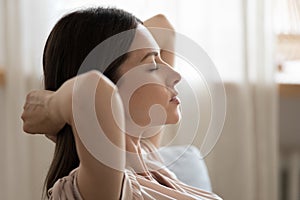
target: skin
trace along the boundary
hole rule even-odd
[[[149,28],[150,31],[152,35],[158,44],[160,48],[160,53],[162,60],[166,62],[170,67],[174,66],[175,62],[175,55],[171,52],[173,51],[166,51],[169,50],[174,50],[175,30],[171,23],[169,21],[164,15],[160,14],[158,14],[148,19],[143,23],[145,27]],[[161,130],[158,130],[154,135],[148,138],[156,147],[160,147],[161,137]],[[158,34],[152,31],[151,27],[158,28],[162,28],[168,30],[167,34],[163,35],[162,33]]]
[[[125,106],[126,115],[126,119],[132,118],[134,122],[138,125],[146,128],[147,124],[159,126],[166,124],[173,124],[178,122],[180,118],[180,114],[178,110],[178,104],[171,101],[172,97],[176,96],[178,93],[174,87],[180,81],[181,77],[173,68],[164,61],[162,59],[160,55],[160,49],[155,40],[151,40],[153,37],[146,28],[138,28],[137,30],[136,37],[132,46],[135,46],[136,42],[147,43],[149,48],[136,50],[129,53],[129,58],[120,66],[118,75],[121,77],[117,85]],[[151,120],[149,116],[149,111],[153,105],[159,105],[163,112],[160,111],[154,112],[153,123],[150,124]],[[161,115],[166,114],[165,120],[158,120]],[[132,95],[128,94],[131,88],[136,89]],[[126,120],[128,126],[130,120]],[[126,109],[127,105],[129,102],[128,109]]]
[[[25,132],[33,134],[45,134],[51,139],[55,141],[55,134],[67,123],[71,125],[74,133],[77,151],[80,161],[77,180],[80,193],[84,199],[119,199],[122,187],[123,172],[108,167],[97,160],[89,153],[79,138],[74,121],[72,110],[72,100],[75,81],[79,81],[82,84],[77,89],[79,93],[81,88],[85,89],[96,84],[95,101],[96,102],[95,108],[98,121],[107,137],[116,145],[120,148],[135,153],[140,168],[146,168],[141,157],[140,136],[147,133],[150,120],[148,113],[151,106],[158,103],[166,112],[166,119],[162,125],[159,121],[154,125],[158,127],[170,123],[177,123],[180,118],[180,113],[178,109],[178,104],[170,101],[172,97],[178,95],[174,87],[181,79],[180,75],[168,64],[174,64],[174,56],[170,53],[159,49],[157,44],[148,34],[141,31],[144,41],[152,45],[151,48],[137,50],[130,53],[128,59],[120,66],[119,75],[124,77],[125,83],[121,84],[117,87],[100,73],[96,71],[91,71],[66,81],[56,92],[51,92],[42,90],[30,92],[27,96],[22,116],[23,122],[23,128]],[[126,84],[129,80],[131,72],[137,73],[140,77],[148,79],[151,83],[138,88],[129,99],[129,104],[128,109],[122,107],[122,101],[126,100],[126,95],[127,87],[132,87],[131,83]],[[162,15],[158,15],[151,18],[143,23],[148,27],[162,27],[174,30],[167,19]],[[142,129],[135,129],[136,126],[132,126],[136,133],[130,133],[125,130],[125,124],[130,124],[130,118],[134,123],[142,127]],[[160,139],[160,131],[154,131],[158,134],[147,138],[158,147]],[[118,155],[113,155],[120,161],[119,165],[125,168],[125,163],[120,162],[125,159],[125,154],[121,153]],[[112,104],[111,98],[116,102],[117,112],[113,114],[111,110]],[[170,43],[159,43],[159,48],[164,49],[163,45],[170,45]],[[117,125],[115,120],[116,116],[118,121],[120,126]],[[113,95],[119,93],[121,98],[115,95]],[[155,39],[155,34],[151,32]],[[147,176],[147,170],[145,172]]]

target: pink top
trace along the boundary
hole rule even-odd
[[[201,200],[223,200],[215,194],[193,187],[187,185],[179,181],[173,173],[164,166],[155,146],[150,142],[145,141],[141,143],[143,152],[145,163],[148,168],[151,178],[137,174],[132,167],[127,167],[124,172],[124,178],[123,182],[121,200],[173,200],[177,199],[184,200],[190,200],[194,199]],[[80,194],[78,189],[76,180],[78,167],[69,174],[69,175],[58,180],[48,192],[51,200],[57,200],[55,199],[63,200],[72,199],[81,200],[83,199]]]

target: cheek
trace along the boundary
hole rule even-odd
[[[168,106],[169,100],[168,92],[167,89],[161,86],[157,85],[146,85],[136,90],[131,97],[129,103],[129,109],[130,115],[134,122],[141,126],[145,126],[149,124],[151,121],[149,114],[150,109],[152,105],[158,104],[162,106],[164,109]]]

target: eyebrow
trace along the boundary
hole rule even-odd
[[[148,57],[153,55],[156,56],[158,55],[158,52],[154,51],[152,52],[150,52],[145,55],[140,61],[141,62],[142,62]]]

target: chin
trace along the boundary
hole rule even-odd
[[[169,124],[178,124],[176,123],[180,122],[181,118],[181,113],[179,112],[175,112],[177,113],[172,114],[172,116],[168,116],[166,123],[166,125]]]

